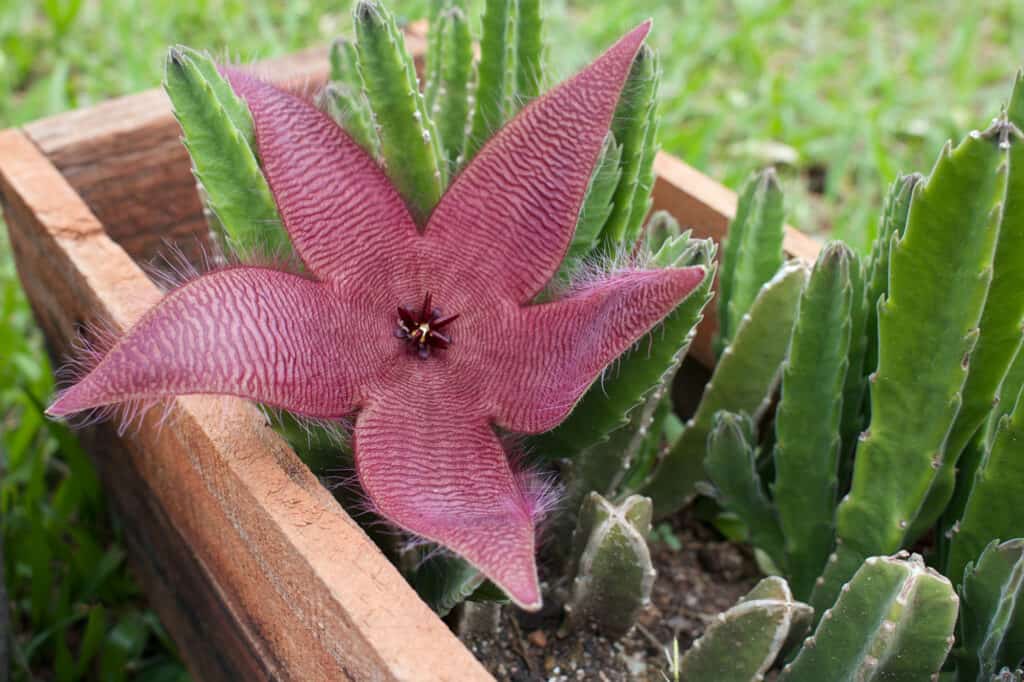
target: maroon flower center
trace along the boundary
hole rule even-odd
[[[427,292],[422,305],[418,311],[406,305],[398,306],[398,323],[394,332],[394,336],[405,341],[410,353],[415,353],[421,359],[428,358],[432,349],[447,349],[451,344],[451,337],[441,331],[457,318],[458,314],[443,317],[440,309],[432,307],[431,293]]]

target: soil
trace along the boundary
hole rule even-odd
[[[652,556],[658,575],[654,584],[650,606],[641,614],[637,626],[623,639],[613,643],[595,633],[575,630],[559,633],[564,614],[560,605],[546,596],[549,607],[536,614],[529,614],[510,607],[500,608],[500,625],[497,632],[467,634],[462,637],[465,644],[498,680],[514,682],[558,682],[576,680],[611,682],[663,682],[670,679],[666,650],[671,650],[673,638],[677,639],[680,653],[685,651],[715,615],[728,608],[756,582],[760,574],[748,549],[726,541],[715,531],[694,518],[692,512],[684,511],[669,522],[676,548],[661,540],[651,543]]]

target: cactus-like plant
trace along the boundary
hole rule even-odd
[[[971,134],[957,149],[945,148],[930,176],[915,188],[905,234],[893,245],[890,257],[889,292],[879,304],[879,364],[871,383],[871,422],[857,449],[851,490],[837,509],[838,558],[830,563],[811,600],[817,609],[830,604],[849,575],[848,571],[867,556],[895,551],[915,536],[912,527],[922,509],[937,473],[942,470],[946,437],[957,415],[989,283],[1006,189],[1007,161],[1004,126],[998,123],[984,133]]]
[[[813,680],[862,680],[866,681],[903,680],[907,682],[929,679],[938,674],[954,641],[954,628],[957,618],[958,598],[949,581],[937,572],[926,567],[918,554],[910,557],[871,557],[862,564],[848,584],[844,584],[837,603],[823,614],[814,634],[804,642],[797,656],[783,670],[779,682],[809,682]]]
[[[775,420],[775,431],[773,496],[784,540],[787,572],[796,595],[806,600],[833,547],[835,506],[837,502],[844,392],[850,350],[852,294],[851,271],[859,270],[859,263],[853,253],[841,243],[832,243],[822,250],[801,296],[781,385],[781,397]]]
[[[361,74],[356,46],[352,41],[343,38],[335,41],[332,45],[330,53],[330,81],[322,93],[322,106],[332,117],[366,152],[375,158],[380,158],[380,141],[374,125],[372,111],[365,92],[365,85]]]
[[[980,461],[974,470],[973,480],[960,518],[950,532],[949,550],[945,565],[946,574],[958,585],[968,562],[974,560],[991,540],[1024,536],[1024,521],[1021,517],[1020,501],[1024,498],[1024,459],[1021,455],[1024,441],[1024,400],[1019,396],[1013,412],[1001,419],[990,447],[983,452]]]
[[[442,152],[437,129],[420,94],[413,61],[404,45],[404,38],[392,15],[377,0],[359,0],[353,12],[357,38],[356,49],[358,66],[380,139],[381,160],[397,190],[405,200],[417,224],[423,224],[445,189],[448,175],[446,156]]]
[[[612,203],[612,210],[603,231],[604,242],[613,248],[620,243],[631,244],[639,237],[641,227],[650,207],[650,194],[653,184],[653,163],[657,148],[657,124],[656,103],[659,75],[658,61],[652,49],[644,46],[634,61],[613,121],[612,133],[622,148],[622,172]]]
[[[204,197],[215,239],[226,249],[247,258],[261,249],[276,254],[287,248],[288,240],[269,186],[259,166],[254,148],[255,140],[252,119],[243,102],[231,89],[208,56],[185,47],[177,46],[170,49],[165,70],[165,86],[175,115],[183,129],[185,146],[191,151],[194,173]]]
[[[572,581],[571,596],[566,606],[571,622],[582,624],[592,623],[609,637],[617,638],[626,634],[641,610],[649,601],[655,574],[646,540],[651,527],[652,501],[640,496],[630,496],[620,504],[611,504],[598,493],[591,493],[583,504],[573,539]]]
[[[843,245],[835,242],[823,249],[801,295],[783,373],[780,401],[775,419],[774,476],[771,500],[767,496],[753,457],[753,426],[742,417],[725,412],[717,413],[718,425],[709,442],[705,467],[721,503],[738,515],[749,531],[751,540],[769,555],[775,565],[792,580],[797,596],[807,598],[833,547],[835,507],[837,503],[841,421],[850,342],[852,288],[850,271],[859,267],[855,255]]]
[[[769,577],[761,581],[733,607],[715,617],[703,634],[681,658],[679,668],[684,680],[727,682],[750,682],[761,680],[780,654],[787,642],[801,639],[811,620],[812,610],[808,605],[794,600],[785,579]]]
[[[793,322],[800,294],[807,281],[808,269],[802,264],[795,262],[786,265],[763,287],[740,325],[732,342],[722,354],[695,413],[643,489],[643,493],[654,500],[656,516],[663,516],[683,506],[696,492],[697,483],[705,478],[704,459],[708,436],[714,425],[714,414],[723,409],[759,416],[768,406],[788,347]]]
[[[773,277],[783,263],[784,255],[782,247],[784,216],[783,195],[775,171],[770,168],[752,176],[740,192],[735,215],[730,225],[723,249],[723,265],[719,283],[718,314],[719,323],[714,342],[715,352],[718,356],[729,344],[763,284]]]
[[[1015,653],[1002,658],[977,653],[985,636],[1003,637],[992,629],[1023,595],[1019,583],[1008,578],[999,584],[1000,606],[985,598],[985,577],[994,573],[995,540],[1024,536],[1024,523],[1016,507],[1024,488],[1024,472],[1020,465],[1020,396],[1024,379],[1019,312],[1021,256],[1017,255],[1024,226],[1020,187],[1024,176],[1024,136],[1006,113],[986,131],[971,134],[957,149],[946,148],[929,177],[907,176],[896,181],[887,200],[878,241],[865,269],[849,267],[846,287],[807,286],[797,319],[775,420],[775,467],[756,466],[753,426],[741,416],[721,412],[708,446],[706,464],[718,501],[742,521],[750,538],[786,576],[791,576],[798,596],[809,595],[819,618],[850,620],[839,613],[852,577],[866,570],[866,557],[908,545],[943,512],[933,560],[958,585],[966,567],[985,565],[980,582],[973,579],[975,611],[960,613],[962,641],[956,658],[956,680],[990,680],[1019,664]],[[833,679],[805,646],[785,679]],[[846,498],[836,507],[836,443],[847,442],[838,461],[840,492],[850,463],[854,473]],[[951,502],[947,470],[965,448],[964,467]],[[871,371],[871,404],[858,403],[857,383],[866,371]],[[901,674],[912,680],[943,663],[937,653],[928,667],[918,663]],[[1009,111],[1024,113],[1024,90],[1019,76]],[[821,531],[814,554],[804,551],[806,530]],[[833,305],[808,306],[818,292],[832,291]],[[985,336],[1002,349],[979,350],[974,340]],[[849,445],[858,420],[868,426],[853,448]],[[802,457],[785,462],[794,440]],[[821,576],[821,557],[835,543]],[[804,317],[817,308],[819,326]],[[811,510],[806,500],[829,498]],[[965,610],[970,586],[964,577],[963,593]],[[793,408],[806,419],[793,421]],[[858,312],[858,300],[870,306]],[[1006,552],[1018,545],[1004,542]]]
[[[466,127],[470,109],[469,94],[472,72],[472,44],[468,18],[463,7],[456,5],[444,11],[439,17],[439,23],[430,31],[439,35],[441,53],[438,59],[437,88],[441,96],[433,104],[431,111],[437,123],[437,128],[451,174],[455,173],[462,160],[466,139]]]
[[[956,655],[958,679],[967,682],[992,680],[1004,666],[1018,667],[1024,659],[1024,540],[1016,539],[1000,544],[994,541],[987,546],[974,563],[968,565],[964,574],[961,596],[963,605],[960,616],[960,645]]]
[[[990,412],[1009,367],[1022,346],[1022,328],[1024,324],[1024,273],[1020,270],[1024,259],[1024,140],[1020,139],[1020,129],[1004,115],[993,127],[1007,164],[1006,185],[1000,207],[998,239],[991,267],[992,277],[979,324],[977,343],[971,354],[967,378],[962,389],[962,404],[945,443],[945,456],[917,520],[917,533],[921,532],[935,522],[953,496],[956,480],[956,465],[963,450],[978,431]],[[1010,104],[1020,101],[1020,124],[1024,126],[1024,88],[1019,87]]]

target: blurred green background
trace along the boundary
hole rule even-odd
[[[787,190],[790,223],[814,233],[842,238],[862,250],[872,237],[883,188],[899,171],[928,170],[943,141],[987,124],[1007,95],[1014,71],[1024,60],[1024,4],[1018,1],[851,0],[827,3],[804,0],[635,0],[631,2],[547,2],[552,63],[557,74],[566,77],[619,34],[648,16],[656,19],[652,42],[662,57],[662,146],[735,189],[755,167],[778,165]],[[41,418],[41,407],[52,391],[51,369],[16,279],[4,233],[0,230],[0,522],[11,627],[13,679],[130,679],[154,681],[187,679],[164,632],[125,567],[116,521],[108,514],[91,465],[68,430]],[[158,85],[165,48],[176,41],[248,61],[326,42],[349,29],[348,0],[0,0],[0,128]],[[426,0],[395,0],[389,5],[406,19],[424,16]]]

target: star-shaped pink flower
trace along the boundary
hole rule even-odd
[[[230,83],[252,110],[260,159],[291,240],[307,271],[302,275],[261,267],[230,267],[208,273],[172,291],[115,344],[89,374],[61,395],[48,410],[55,417],[105,405],[187,394],[232,394],[317,419],[337,419],[355,412],[354,449],[358,479],[378,513],[398,526],[449,548],[466,558],[525,608],[539,608],[541,599],[534,557],[536,501],[526,478],[511,465],[494,428],[530,434],[549,430],[562,421],[602,370],[681,302],[704,278],[703,268],[635,270],[607,276],[548,304],[530,304],[555,273],[568,247],[587,187],[630,65],[650,26],[646,23],[628,34],[585,70],[528,106],[494,137],[454,181],[421,231],[381,168],[328,117],[303,100],[243,73],[226,71]]]

